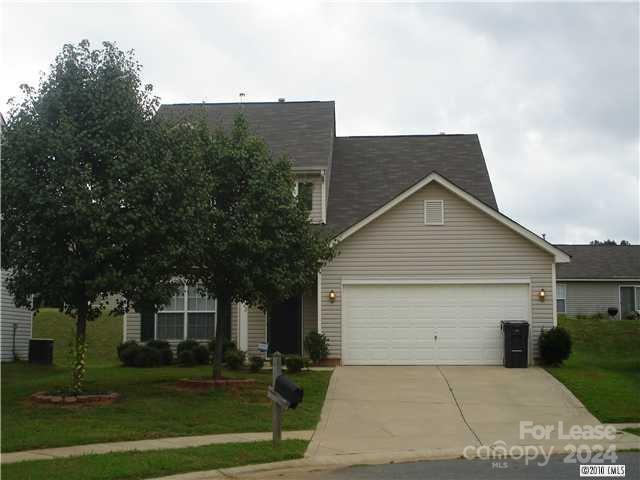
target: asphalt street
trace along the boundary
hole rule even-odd
[[[564,463],[565,455],[557,455],[551,457],[547,466],[538,466],[535,461],[528,465],[522,460],[505,460],[497,462],[488,460],[445,460],[398,464],[390,464],[370,466],[359,466],[326,472],[316,472],[304,478],[314,478],[330,480],[365,480],[389,479],[400,480],[423,480],[427,479],[452,480],[540,480],[576,479],[580,478],[579,468],[581,463]],[[624,452],[618,454],[617,465],[625,465],[625,476],[617,478],[640,479],[640,452]],[[605,478],[598,476],[590,478]]]
[[[565,463],[565,455],[553,455],[546,466],[538,466],[534,460],[528,464],[523,460],[503,460],[498,462],[489,460],[434,460],[423,462],[357,466],[328,471],[282,472],[271,476],[262,474],[260,478],[279,479],[284,480],[290,478],[312,480],[416,480],[563,480],[581,479],[579,470],[581,463]],[[611,478],[640,479],[640,452],[619,452],[615,465],[625,465],[625,477],[610,477]],[[600,465],[612,465],[609,461]],[[606,478],[600,476],[582,478]]]

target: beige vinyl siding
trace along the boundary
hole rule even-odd
[[[315,284],[313,288],[304,293],[302,301],[303,329],[303,340],[311,331],[317,331],[317,287]],[[306,349],[304,349],[304,340],[303,342],[303,351],[306,355]]]
[[[125,339],[126,341],[130,340],[141,341],[141,314],[131,311],[127,313],[126,312],[124,321],[125,323]]]
[[[447,279],[476,278],[480,279],[519,278],[531,279],[532,326],[535,352],[540,331],[553,326],[552,269],[554,260],[552,256],[440,185],[431,183],[397,205],[339,244],[337,257],[323,269],[321,278],[322,332],[329,337],[331,358],[341,357],[341,282],[344,277],[409,277],[429,279]],[[444,225],[424,225],[424,200],[444,200]],[[547,299],[541,303],[536,294],[542,287],[547,293]],[[332,304],[327,297],[332,288],[338,296]]]
[[[32,335],[32,321],[33,315],[30,310],[23,308],[16,308],[13,296],[5,289],[5,280],[8,274],[2,270],[1,275],[0,321],[0,331],[1,343],[0,352],[2,361],[12,361],[14,353],[13,350],[13,340],[14,322],[17,326],[15,336],[15,353],[19,360],[28,360],[29,341]]]
[[[231,333],[230,337],[233,342],[239,347],[238,336],[237,337],[238,332],[239,312],[240,305],[234,302],[231,309]]]
[[[310,221],[313,223],[322,223],[322,188],[323,176],[319,175],[297,175],[296,178],[298,182],[309,183],[313,183],[312,196],[312,208],[310,214]]]
[[[607,316],[607,308],[614,307],[620,309],[619,289],[620,285],[640,285],[640,281],[636,282],[566,282],[558,279],[557,284],[566,284],[566,314],[570,316],[583,315],[593,315],[597,313],[601,313]],[[617,316],[620,317],[620,311]]]
[[[248,330],[248,351],[249,355],[262,355],[257,348],[259,343],[263,343],[266,342],[266,317],[265,312],[255,307],[249,307],[247,316]]]

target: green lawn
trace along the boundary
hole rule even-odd
[[[640,421],[640,322],[631,320],[613,321],[609,320],[577,319],[559,316],[559,324],[570,331],[573,341],[573,353],[567,362],[561,367],[548,369],[552,374],[566,385],[600,421],[607,423]]]
[[[115,453],[50,460],[41,460],[2,465],[1,472],[3,480],[108,480],[115,479],[124,480],[150,478],[186,472],[227,468],[235,466],[281,461],[302,458],[308,442],[300,440],[285,440],[275,450],[270,442],[238,443],[213,445],[191,448],[138,452]]]
[[[54,361],[56,365],[71,365],[70,353],[75,333],[75,320],[53,308],[41,308],[35,316],[33,323],[33,338],[51,338],[55,340],[54,347]],[[104,311],[101,317],[89,323],[87,327],[88,359],[88,365],[114,365],[118,364],[116,352],[116,347],[122,340],[122,316],[113,316]]]
[[[98,406],[72,406],[66,407],[33,404],[27,399],[31,393],[69,384],[70,368],[37,366],[21,363],[2,364],[2,452],[90,443],[218,433],[271,431],[271,409],[266,394],[272,373],[268,371],[252,374],[245,372],[225,372],[226,376],[255,378],[258,382],[253,386],[235,390],[220,389],[207,392],[180,391],[175,388],[175,379],[187,377],[204,377],[210,375],[210,366],[183,368],[177,366],[140,369],[115,366],[90,366],[87,375],[87,389],[115,390],[123,395],[122,399],[112,405]],[[284,429],[299,430],[315,429],[318,420],[331,373],[326,371],[314,371],[291,375],[292,379],[304,388],[304,402],[295,410],[287,411],[284,417]]]

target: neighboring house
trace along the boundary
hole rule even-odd
[[[241,348],[257,355],[260,342],[284,354],[303,353],[303,336],[316,329],[328,336],[331,361],[346,364],[501,364],[503,351],[502,320],[521,320],[531,323],[530,361],[536,354],[540,331],[556,323],[554,291],[556,263],[569,262],[569,255],[499,212],[477,135],[421,135],[336,137],[334,102],[276,102],[272,103],[164,105],[159,113],[178,120],[203,115],[211,127],[228,127],[238,111],[245,115],[253,132],[263,138],[275,154],[288,154],[298,178],[298,191],[311,192],[311,221],[333,234],[340,254],[319,273],[316,284],[303,294],[279,305],[268,313],[238,304],[233,308],[231,336]],[[199,298],[195,289],[186,289],[157,315],[126,314],[124,329],[126,339],[164,338],[174,343],[184,338],[208,338],[214,327],[217,303]]]
[[[5,288],[5,283],[6,273],[3,269],[0,274],[0,361],[10,361],[15,359],[28,360],[29,341],[32,334],[32,312],[23,308],[17,308],[14,303],[13,298]],[[5,126],[5,120],[0,112],[0,132]]]
[[[1,274],[0,321],[0,353],[1,361],[11,361],[17,359],[24,360],[28,359],[29,344],[32,334],[32,326],[33,312],[24,308],[19,308],[15,306],[13,296],[5,289],[5,280],[7,276],[7,272],[3,270]]]
[[[557,312],[573,316],[601,314],[608,316],[607,309],[618,308],[617,318],[627,318],[631,312],[640,310],[640,245],[623,246],[565,245],[556,246],[571,255],[571,263],[559,265],[557,269]]]

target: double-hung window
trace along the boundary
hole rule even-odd
[[[313,204],[313,183],[309,182],[297,182],[294,194],[297,198],[298,202],[302,204],[305,209],[311,211]]]
[[[566,313],[566,284],[556,284],[556,295],[557,313]]]
[[[217,303],[215,299],[208,296],[206,292],[195,286],[183,284],[169,302],[161,308],[156,317],[156,338],[166,340],[196,339],[201,340],[212,338],[215,331]]]

